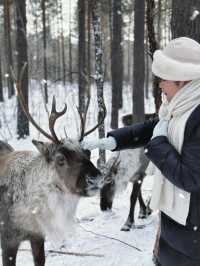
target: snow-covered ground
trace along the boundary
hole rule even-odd
[[[72,236],[67,238],[62,249],[59,245],[46,240],[46,266],[59,266],[63,265],[84,266],[94,265],[98,266],[152,266],[152,251],[155,237],[157,220],[157,214],[152,214],[147,220],[140,220],[136,219],[136,224],[145,224],[144,229],[134,229],[129,232],[119,231],[127,217],[129,209],[129,199],[131,191],[131,183],[126,190],[116,196],[112,212],[101,212],[99,206],[99,196],[88,198],[82,198],[78,207],[76,215],[76,232],[72,232]],[[50,89],[51,92],[50,97],[55,93],[59,110],[66,100],[68,104],[68,110],[66,116],[58,120],[56,127],[59,136],[64,136],[64,126],[68,136],[75,138],[78,134],[79,121],[76,110],[77,100],[77,90],[76,86],[72,87],[67,86],[65,91],[61,85],[56,87],[53,85]],[[13,99],[1,104],[0,109],[1,128],[0,129],[0,138],[7,141],[16,149],[24,150],[25,149],[35,149],[31,143],[32,138],[43,139],[31,125],[31,136],[25,140],[17,140],[16,135],[16,101]],[[41,92],[33,81],[31,85],[30,109],[36,119],[43,128],[47,128],[47,117],[42,100]],[[33,262],[29,244],[25,242],[20,247],[17,259],[17,266],[32,266]],[[97,115],[97,107],[95,94],[93,92],[87,126],[89,128],[95,123]],[[124,109],[120,111],[120,115],[130,112],[132,108],[130,104],[131,94],[131,90],[127,87],[124,94]],[[108,111],[108,115],[106,119],[106,131],[110,130],[109,126],[110,120],[110,91],[108,87],[105,91],[105,98]],[[149,175],[145,180],[143,187],[144,197],[149,197],[153,178]],[[146,111],[153,111],[152,101],[146,101]],[[97,157],[97,151],[92,151],[92,159],[95,164]],[[97,131],[88,138],[97,138]],[[49,250],[62,251],[63,255],[57,252],[53,253]],[[74,255],[64,254],[66,252],[70,252]],[[107,153],[108,158],[112,153]],[[95,87],[92,91],[95,92]]]
[[[129,198],[131,186],[129,186],[126,191],[117,197],[114,202],[113,211],[104,213],[99,210],[99,198],[97,197],[81,199],[77,213],[77,225],[75,235],[66,241],[66,247],[61,249],[48,241],[46,243],[46,266],[59,266],[63,265],[68,266],[87,266],[91,265],[102,266],[154,266],[151,260],[152,254],[152,249],[154,242],[154,237],[156,229],[157,217],[155,214],[149,217],[147,220],[141,221],[136,220],[136,223],[145,224],[144,229],[134,229],[129,232],[120,231],[120,228],[124,222],[128,213]],[[24,242],[19,249],[17,260],[17,266],[34,266],[29,243]],[[77,256],[73,255],[57,254],[49,253],[48,250],[54,250],[66,252],[82,253]],[[137,251],[134,247],[138,248],[142,251]]]

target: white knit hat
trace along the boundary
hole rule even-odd
[[[165,80],[178,81],[187,81],[196,79],[200,78],[200,44],[194,40],[186,37],[182,37],[171,40],[166,47],[162,50],[156,50],[153,56],[152,71],[155,75]]]

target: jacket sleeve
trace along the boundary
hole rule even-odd
[[[117,147],[112,151],[117,151],[125,149],[130,149],[142,147],[148,143],[152,136],[153,130],[158,121],[157,117],[156,119],[152,120],[150,120],[140,123],[136,123],[131,126],[120,128],[112,131],[107,134],[107,137],[111,136],[115,138],[117,145]]]
[[[175,148],[171,145],[166,137],[162,136],[158,136],[150,141],[145,148],[145,153],[148,158],[159,168],[164,176],[171,182],[178,187],[188,192],[194,192],[200,188],[200,136],[190,137],[190,139],[186,141],[183,145],[181,154],[178,153]]]

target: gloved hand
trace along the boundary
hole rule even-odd
[[[113,150],[115,149],[117,145],[116,141],[114,137],[109,136],[109,137],[96,140],[83,140],[81,143],[81,147],[86,150],[92,150],[98,148],[104,150]]]
[[[168,127],[169,121],[164,119],[163,119],[159,120],[159,121],[154,128],[152,138],[150,139],[152,139],[158,136],[164,136],[168,137]]]

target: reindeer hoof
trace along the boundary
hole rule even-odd
[[[146,208],[146,210],[144,211],[140,211],[139,214],[138,218],[141,219],[145,219],[150,215],[151,215],[152,212],[150,208]]]
[[[151,214],[145,213],[140,213],[138,217],[140,219],[145,219]]]
[[[131,229],[135,227],[135,226],[134,222],[130,222],[129,219],[128,219],[123,226],[122,225],[121,231],[126,231],[126,232],[131,230]]]
[[[146,217],[145,213],[139,213],[138,218],[141,219],[145,219],[147,216]]]
[[[112,209],[112,202],[103,200],[101,199],[100,203],[100,207],[101,211],[113,210]]]
[[[125,231],[126,232],[130,231],[131,227],[131,226],[125,224],[125,225],[122,226],[121,231]]]
[[[145,226],[146,225],[134,225],[134,229],[143,229]]]
[[[109,206],[101,206],[101,211],[111,211],[112,209],[112,205],[111,207]]]
[[[126,231],[126,232],[131,230],[132,229],[142,229],[146,226],[144,225],[139,225],[131,224],[127,224],[125,223],[121,229],[121,231]]]

